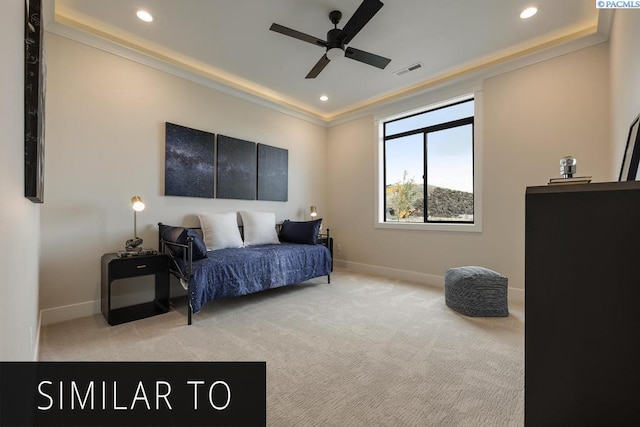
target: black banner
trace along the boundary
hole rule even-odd
[[[223,425],[266,426],[266,362],[0,362],[0,426],[218,426]]]

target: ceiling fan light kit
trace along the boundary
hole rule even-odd
[[[343,57],[345,52],[340,48],[338,47],[334,47],[329,49],[328,49],[326,54],[328,59],[331,60],[335,60],[341,57]]]
[[[379,0],[364,0],[342,29],[338,29],[337,25],[342,17],[342,13],[336,10],[329,12],[329,18],[335,28],[328,31],[326,41],[275,23],[271,25],[270,30],[285,35],[307,42],[326,49],[325,53],[306,76],[307,79],[317,77],[330,61],[342,57],[353,59],[381,69],[385,68],[391,60],[387,58],[347,46],[350,42],[382,7],[383,3]]]

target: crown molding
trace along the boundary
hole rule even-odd
[[[268,89],[240,79],[216,69],[180,56],[169,51],[162,52],[158,49],[153,50],[121,37],[117,37],[100,29],[82,24],[78,21],[55,13],[55,0],[44,0],[43,22],[45,31],[55,34],[149,67],[190,81],[273,110],[323,126],[327,126],[327,118],[320,113],[306,106],[289,99]]]
[[[209,66],[166,50],[158,46],[154,48],[145,47],[141,41],[121,36],[115,36],[113,31],[83,24],[76,18],[56,14],[55,0],[44,0],[44,27],[46,31],[59,35],[127,59],[262,106],[325,127],[333,126],[387,109],[398,103],[404,104],[408,99],[415,99],[439,89],[459,83],[484,79],[607,41],[612,27],[613,10],[600,9],[597,25],[559,34],[505,51],[465,64],[413,85],[368,99],[343,109],[326,114],[276,92]]]

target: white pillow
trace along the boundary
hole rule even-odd
[[[228,248],[238,248],[243,247],[243,243],[238,226],[236,212],[219,214],[201,213],[197,214],[200,221],[204,240],[207,250],[214,250]]]
[[[242,211],[239,212],[243,222],[244,242],[245,246],[265,244],[280,244],[275,227],[275,214],[268,212],[252,212]]]

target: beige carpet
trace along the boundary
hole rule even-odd
[[[41,333],[40,360],[267,361],[267,417],[269,426],[523,426],[524,390],[523,345],[524,316],[522,306],[511,306],[509,318],[467,318],[446,307],[442,289],[339,270],[333,273],[331,285],[322,277],[305,284],[207,304],[191,326],[186,325],[185,300],[179,301],[170,313],[112,327],[99,315],[44,327]]]

